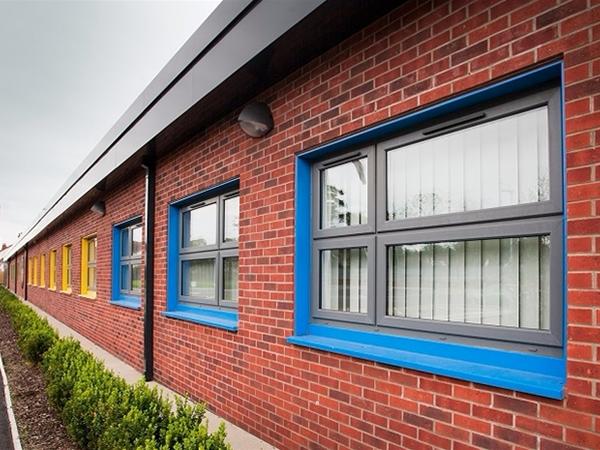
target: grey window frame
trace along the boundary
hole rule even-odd
[[[240,195],[239,188],[216,196],[201,200],[180,208],[179,213],[179,232],[178,274],[177,299],[179,303],[189,306],[211,306],[232,309],[238,307],[238,302],[223,300],[223,258],[232,257],[238,257],[238,269],[239,267],[239,235],[238,241],[224,242],[225,212],[225,200]],[[184,213],[211,204],[217,204],[216,224],[216,243],[212,245],[189,247],[183,247]],[[183,296],[183,261],[199,260],[202,259],[215,259],[215,287],[214,298],[208,300],[192,296]]]
[[[312,234],[311,319],[315,323],[331,322],[393,333],[420,333],[445,339],[449,337],[461,342],[472,342],[477,345],[498,346],[508,345],[521,350],[527,345],[555,348],[563,346],[563,233],[564,209],[563,204],[562,135],[560,87],[553,85],[482,104],[422,125],[393,138],[376,142],[372,145],[339,153],[332,157],[314,163],[312,169]],[[390,245],[531,236],[550,234],[550,319],[549,330],[541,330],[386,316],[387,267],[386,247]],[[467,128],[546,105],[548,109],[548,145],[550,196],[547,201],[396,220],[387,220],[387,152],[393,149]],[[321,174],[323,169],[364,156],[368,155],[368,224],[362,225],[321,230]],[[368,247],[368,299],[367,314],[349,313],[319,309],[320,301],[321,265],[320,254],[323,249]]]
[[[377,214],[377,231],[387,231],[471,223],[487,221],[504,220],[515,218],[532,217],[558,213],[563,211],[561,132],[560,127],[553,127],[552,123],[560,123],[561,112],[560,107],[560,89],[550,88],[500,103],[496,102],[487,107],[468,110],[458,115],[433,124],[429,124],[425,127],[382,142],[377,143],[377,190],[378,195]],[[482,209],[471,211],[441,214],[423,217],[406,218],[399,220],[387,220],[387,152],[398,148],[499,119],[544,105],[548,105],[549,129],[549,165],[550,199],[543,202],[521,204]],[[485,115],[475,120],[468,120],[469,117],[478,117],[478,112]],[[460,117],[469,121],[461,124]],[[458,126],[451,126],[459,122]]]
[[[504,223],[495,222],[491,223],[462,225],[433,229],[426,229],[387,233],[380,235],[377,242],[377,277],[376,281],[377,301],[377,325],[426,332],[451,334],[484,339],[489,339],[492,335],[496,340],[513,341],[550,346],[562,346],[562,314],[552,313],[561,309],[562,297],[562,263],[562,244],[562,217],[549,217],[512,221]],[[385,314],[387,301],[387,247],[395,245],[457,241],[476,239],[492,239],[512,237],[527,237],[547,234],[550,236],[550,323],[549,330],[539,330],[478,324],[388,316]]]
[[[138,228],[142,229],[141,218],[137,221],[129,225],[119,228],[120,237],[119,238],[120,245],[119,252],[119,290],[121,294],[139,296],[141,293],[141,285],[139,289],[133,289],[130,285],[128,289],[124,289],[122,281],[122,266],[129,266],[129,278],[128,283],[131,284],[131,276],[132,266],[136,264],[140,266],[140,281],[141,283],[142,250],[139,255],[133,255],[132,250],[132,233],[133,229]],[[128,241],[128,245],[130,249],[130,254],[125,256],[122,255],[123,245],[123,232],[127,230]]]
[[[312,272],[312,287],[311,304],[313,317],[323,319],[335,320],[365,324],[375,324],[375,309],[369,306],[376,294],[375,283],[369,280],[375,280],[375,265],[370,261],[376,257],[375,236],[365,236],[339,237],[316,241],[314,242],[312,258],[312,266],[320,268],[321,252],[324,250],[330,250],[352,248],[367,248],[367,314],[327,310],[320,309],[321,287],[321,270],[316,270]]]
[[[314,193],[312,203],[313,211],[319,212],[313,221],[313,233],[314,237],[319,238],[342,236],[347,236],[355,234],[371,233],[375,232],[376,218],[376,202],[375,191],[371,185],[375,177],[376,164],[375,163],[375,146],[369,146],[348,152],[348,151],[317,163],[313,165],[312,187]],[[366,224],[324,229],[321,229],[321,222],[322,218],[321,205],[322,194],[321,185],[321,171],[363,158],[367,157],[368,162],[367,173],[368,178],[367,189],[367,208],[368,220]]]
[[[220,200],[218,215],[219,213],[219,229],[217,235],[220,249],[226,249],[230,248],[233,249],[238,248],[239,236],[238,232],[238,240],[234,241],[227,242],[223,239],[225,239],[225,204],[226,200],[236,197],[240,198],[240,194],[238,190],[228,192],[219,196],[219,202]]]

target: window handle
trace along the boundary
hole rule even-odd
[[[423,131],[422,135],[426,136],[442,131],[446,131],[469,123],[486,117],[486,113],[478,113],[469,116],[463,117],[454,121],[450,122],[438,127]]]
[[[323,166],[326,167],[345,161],[353,159],[361,155],[361,152],[355,152],[355,153],[348,155],[346,155],[334,160],[331,160],[325,163],[323,163]]]

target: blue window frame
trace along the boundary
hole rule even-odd
[[[343,138],[296,156],[295,334],[287,339],[291,343],[389,364],[558,399],[562,398],[565,380],[565,275],[564,160],[562,126],[562,62],[558,61],[461,95]],[[402,205],[398,210],[408,219],[391,223],[385,212],[386,200],[381,198],[381,170],[377,182],[377,199],[372,192],[376,189],[341,186],[352,178],[369,179],[375,172],[371,154],[377,152],[378,169],[387,167],[381,164],[383,151],[374,143],[394,141],[394,148],[411,145],[412,139],[398,143],[395,136],[408,135],[426,124],[450,118],[451,130],[466,128],[459,115],[471,120],[482,117],[472,112],[505,98],[515,98],[544,86],[560,85],[558,105],[560,126],[553,122],[557,156],[554,160],[551,201],[546,202],[542,214],[531,211],[527,205],[517,216],[508,208],[455,215],[447,218],[411,218]],[[552,235],[552,311],[550,332],[514,329],[522,345],[503,342],[511,339],[510,328],[475,326],[431,320],[414,320],[404,308],[385,310],[389,286],[385,266],[389,261],[389,250],[422,258],[422,252],[437,250],[424,247],[421,243],[440,242],[440,253],[448,252],[448,245],[468,241],[481,245],[477,240],[495,238],[500,247],[520,233],[527,235]],[[422,303],[420,289],[402,290],[403,296],[416,295]],[[320,202],[328,208],[322,215],[314,206]],[[509,221],[488,225],[483,222],[504,220],[507,213]],[[538,223],[545,220],[535,217],[546,214],[543,233]],[[425,141],[432,128],[426,128],[420,140]],[[324,285],[331,286],[326,298],[322,298]],[[328,230],[319,225],[319,220],[333,225]],[[358,280],[371,279],[374,287]],[[529,334],[534,337],[532,344],[527,347]],[[408,276],[404,257],[403,276]],[[426,207],[421,197],[420,210]],[[475,335],[468,336],[468,330],[476,331]],[[392,269],[396,276],[401,269]],[[320,267],[327,267],[325,275]]]
[[[231,331],[237,331],[238,263],[239,209],[239,179],[233,179],[169,204],[168,219],[167,292],[167,309],[162,314],[168,317],[221,328]]]
[[[142,247],[143,241],[141,217],[136,217],[113,226],[112,282],[112,299],[111,303],[120,306],[138,309],[140,308],[140,303],[142,284]]]

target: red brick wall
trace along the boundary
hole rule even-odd
[[[215,411],[281,448],[469,448],[563,448],[574,447],[600,448],[600,352],[599,267],[600,220],[594,218],[600,202],[600,185],[596,174],[600,153],[595,146],[600,119],[600,45],[600,10],[585,2],[521,1],[495,2],[421,2],[419,6],[410,1],[262,94],[273,110],[276,128],[266,139],[250,140],[239,131],[233,114],[184,147],[159,162],[157,189],[157,276],[155,282],[157,312],[165,308],[166,203],[234,176],[240,176],[241,196],[239,332],[231,333],[156,315],[156,376],[160,381],[208,402]],[[386,366],[285,344],[285,337],[293,333],[294,153],[554,57],[563,57],[566,69],[566,119],[569,189],[569,372],[566,399],[557,401]]]
[[[88,207],[76,214],[66,218],[60,223],[30,246],[28,253],[28,257],[46,255],[45,272],[46,288],[28,285],[28,300],[45,310],[64,323],[140,370],[143,370],[143,312],[108,304],[111,297],[112,225],[143,214],[144,207],[144,178],[142,169],[136,174],[132,174],[130,181],[125,183],[118,189],[110,192],[105,198],[106,215],[101,217],[90,211]],[[81,239],[90,235],[97,235],[97,293],[96,300],[80,296],[81,248]],[[72,244],[72,290],[70,294],[61,292],[62,282],[62,247],[66,244]],[[52,249],[57,251],[56,276],[57,291],[49,290],[49,254]]]
[[[600,168],[600,8],[592,1],[509,0],[501,1],[408,2],[318,58],[260,96],[272,106],[276,127],[268,137],[253,141],[241,133],[232,114],[159,161],[157,170],[155,359],[157,380],[207,403],[216,412],[283,449],[305,448],[468,449],[540,448],[545,449],[600,448],[600,230]],[[556,401],[289,345],[284,342],[293,330],[294,154],[356,130],[559,56],[565,62],[566,138],[568,193],[568,377],[565,400]],[[231,177],[240,176],[241,196],[239,332],[235,333],[160,316],[165,307],[167,203]],[[98,232],[99,296],[95,301],[30,288],[30,299],[133,365],[141,367],[141,313],[127,311],[108,305],[110,254],[110,224],[142,211],[142,181],[134,182],[137,200],[131,204],[131,189],[124,188],[107,198],[107,217],[98,220],[88,212],[65,222],[62,228],[32,247],[41,252],[70,240],[74,246],[74,268],[79,266],[79,237]],[[74,289],[78,294],[78,278],[74,277]]]

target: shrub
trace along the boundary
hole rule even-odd
[[[70,434],[81,447],[92,450],[134,449],[142,450],[218,450],[231,448],[226,442],[225,426],[223,422],[215,432],[210,433],[205,419],[205,407],[200,404],[193,405],[185,401],[177,400],[175,411],[156,389],[150,389],[142,380],[133,386],[128,385],[125,381],[108,370],[88,352],[81,349],[80,344],[72,338],[60,339],[52,328],[31,309],[0,286],[0,307],[9,314],[18,337],[18,343],[24,355],[34,363],[40,363],[47,382],[47,393],[50,401],[60,412]]]
[[[39,363],[48,349],[52,347],[58,336],[45,319],[40,318],[33,310],[19,301],[2,287],[0,299],[1,305],[9,314],[18,337],[18,344],[25,357],[29,360],[35,363]]]
[[[56,339],[56,335],[52,331],[42,327],[38,328],[34,328],[23,335],[23,339],[21,341],[21,348],[26,358],[35,363],[40,363],[44,355],[52,346]]]
[[[226,435],[225,431],[225,427],[222,422],[215,433],[209,434],[207,425],[202,421],[206,410],[200,405],[192,405],[185,401],[176,399],[176,412],[169,417],[168,425],[165,428],[161,437],[158,441],[162,443],[162,446],[155,441],[147,441],[144,447],[139,447],[138,450],[195,450],[199,449],[206,450],[217,450],[225,448],[231,448],[225,442]],[[199,423],[202,426],[194,426]]]

